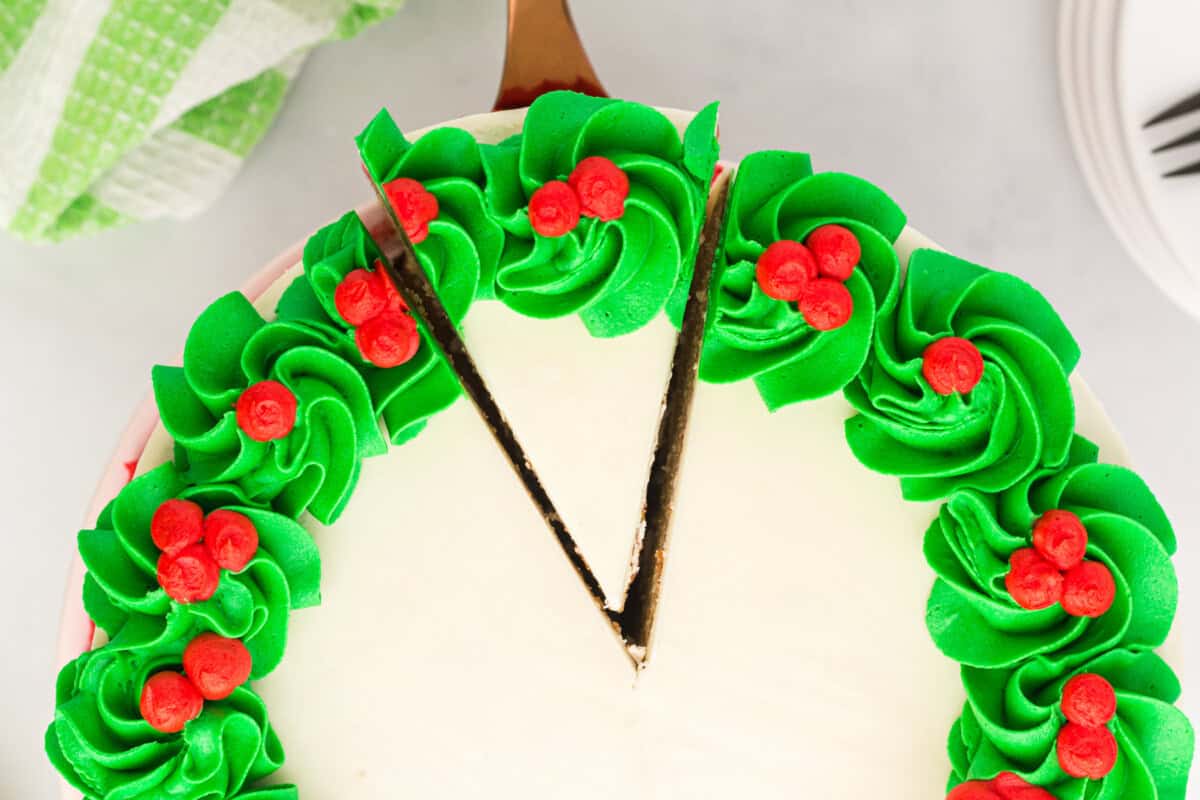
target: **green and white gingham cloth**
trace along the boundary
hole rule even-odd
[[[193,215],[211,203],[225,188],[278,112],[289,84],[310,49],[323,40],[347,37],[393,12],[403,0],[0,0],[0,227],[29,240],[58,240],[139,220]]]

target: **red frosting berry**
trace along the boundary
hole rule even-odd
[[[568,184],[561,181],[550,181],[536,190],[530,198],[528,212],[532,227],[538,234],[548,237],[561,237],[576,227],[580,219],[581,211],[579,199],[572,188]]]
[[[922,373],[926,380],[934,391],[942,395],[969,392],[980,382],[984,371],[984,364],[981,353],[973,343],[960,337],[944,337],[928,345],[923,354]]]
[[[253,384],[243,391],[236,404],[236,417],[238,425],[252,439],[263,442],[286,437],[294,427],[297,411],[297,401],[293,393],[281,383],[271,380],[265,380]]]
[[[382,312],[388,304],[388,294],[381,275],[364,269],[355,269],[346,275],[335,289],[334,300],[337,311],[350,326],[358,326]]]
[[[1109,568],[1102,563],[1093,561],[1085,561],[1064,573],[1062,603],[1065,612],[1074,616],[1085,617],[1099,617],[1109,610],[1115,598],[1115,582]]]
[[[710,179],[710,186],[714,184],[724,170],[724,167],[719,163],[714,166],[714,169],[712,175]]]
[[[806,287],[798,302],[798,308],[809,325],[819,331],[827,331],[839,328],[848,322],[853,312],[853,299],[848,289],[841,282],[826,278],[818,278]]]
[[[200,506],[192,501],[177,499],[168,499],[159,505],[152,517],[150,525],[151,540],[160,550],[169,555],[177,554],[189,545],[199,542],[203,535],[203,525],[204,513]]]
[[[946,800],[1003,800],[1002,796],[996,791],[990,781],[978,780],[972,780],[961,783],[953,788],[948,794]]]
[[[1100,727],[1106,725],[1116,715],[1117,699],[1112,685],[1102,676],[1092,673],[1082,673],[1071,678],[1063,687],[1061,704],[1064,715],[1069,722],[1092,727]]]
[[[1063,584],[1063,576],[1051,563],[1047,561],[1033,548],[1024,548],[1014,552],[1009,558],[1010,569],[1005,578],[1005,586],[1016,603],[1021,607],[1028,610],[1037,610],[1049,607],[1062,600]]]
[[[1118,751],[1118,745],[1111,732],[1105,727],[1091,727],[1069,722],[1060,730],[1057,738],[1056,747],[1059,764],[1066,773],[1072,777],[1098,779],[1103,778],[1114,766]]]
[[[947,796],[947,800],[1055,800],[1054,796],[1044,789],[1029,783],[1019,776],[1010,772],[1002,772],[990,781],[980,780],[967,781],[956,786]]]
[[[186,723],[199,716],[203,708],[204,699],[197,687],[183,675],[171,670],[153,674],[144,684],[140,699],[139,708],[142,716],[153,728],[163,733],[176,733],[182,730]]]
[[[378,277],[380,284],[384,289],[386,300],[386,305],[385,310],[390,311],[408,311],[409,307],[385,271],[381,262],[376,261],[375,268],[375,273]]]
[[[168,596],[181,603],[189,603],[203,601],[213,596],[219,584],[220,569],[204,545],[194,544],[186,547],[176,555],[162,554],[157,563],[157,580]]]
[[[428,223],[438,216],[439,206],[437,198],[418,181],[410,178],[398,178],[383,185],[384,192],[411,243],[415,245],[425,240],[428,234]]]
[[[236,572],[242,570],[250,561],[257,551],[259,540],[256,528],[251,520],[244,514],[231,510],[219,509],[208,514],[204,521],[204,544],[216,564],[221,568]]]
[[[415,320],[409,313],[388,311],[366,322],[355,331],[356,344],[364,359],[377,366],[387,368],[397,366],[406,362],[414,356],[419,348],[420,338]]]
[[[992,785],[1002,800],[1057,800],[1047,789],[1029,783],[1019,776],[1011,772],[1000,772],[992,781]]]
[[[840,225],[829,224],[818,227],[810,233],[805,242],[815,259],[819,271],[822,276],[841,281],[848,279],[861,258],[861,247],[859,241],[850,230]]]
[[[1078,516],[1068,510],[1050,510],[1041,515],[1034,526],[1032,534],[1033,545],[1043,557],[1061,570],[1068,570],[1079,564],[1083,559],[1086,552],[1088,537],[1087,532]]]
[[[582,215],[608,221],[619,218],[624,214],[625,201],[629,193],[629,180],[625,173],[610,160],[602,156],[591,156],[579,162],[569,176],[567,182],[577,195]]]
[[[798,301],[810,283],[818,278],[817,264],[811,252],[801,243],[789,240],[781,240],[773,243],[766,248],[756,263],[756,279],[763,292],[772,298],[788,301]]]
[[[220,700],[229,696],[239,686],[248,680],[252,670],[252,658],[244,644],[238,639],[222,637],[214,633],[203,633],[194,638],[187,646],[183,655],[183,667],[187,676],[206,700]]]

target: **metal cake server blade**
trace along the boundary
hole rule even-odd
[[[599,97],[608,96],[595,72],[573,23],[566,0],[509,0],[506,52],[502,75],[493,110],[502,110],[527,107],[539,96],[549,91],[567,89]]]

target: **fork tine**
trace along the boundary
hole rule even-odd
[[[1200,110],[1200,92],[1194,94],[1170,107],[1145,123],[1143,127],[1148,128],[1155,125],[1195,111]]]
[[[1200,142],[1200,129],[1197,129],[1158,146],[1152,149],[1152,153],[1159,153],[1176,148],[1195,143]]]
[[[1200,161],[1198,161],[1193,163],[1168,172],[1163,175],[1164,178],[1168,178],[1192,175],[1200,173]]]

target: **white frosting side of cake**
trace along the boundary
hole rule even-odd
[[[276,781],[296,782],[306,800],[418,797],[451,798],[927,798],[943,796],[947,772],[945,737],[964,700],[956,665],[936,651],[924,627],[925,602],[933,577],[921,554],[921,538],[937,506],[902,502],[897,480],[871,473],[852,459],[841,429],[850,407],[839,396],[768,413],[749,382],[731,386],[698,385],[650,667],[638,678],[467,399],[435,418],[416,440],[366,464],[348,512],[331,528],[309,525],[322,552],[323,605],[292,614],[289,649],[277,672],[258,684],[289,756]],[[576,318],[531,321],[492,302],[475,305],[465,325],[466,342],[586,556],[610,594],[619,591],[631,548],[675,332],[662,318],[636,334],[614,340],[592,340]],[[1080,431],[1101,444],[1104,459],[1123,463],[1126,455],[1092,393],[1075,379]],[[452,122],[492,140],[513,131],[521,116],[510,114]],[[142,471],[168,458],[169,445],[160,429],[147,449]],[[913,246],[933,244],[910,229],[901,240],[902,261]],[[297,267],[258,303],[266,314]]]

